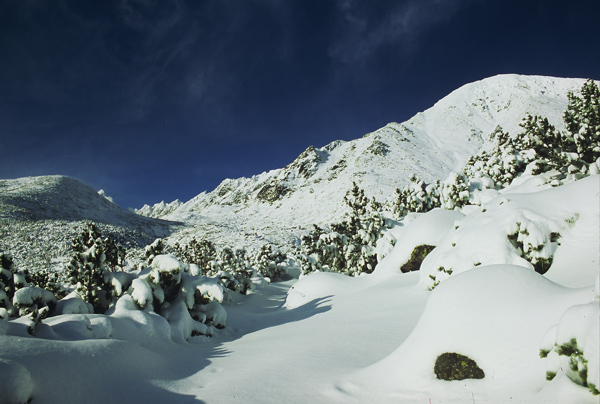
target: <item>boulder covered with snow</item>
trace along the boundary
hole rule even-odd
[[[434,209],[426,213],[419,214],[407,224],[405,228],[401,228],[394,247],[390,253],[385,256],[377,266],[374,273],[381,277],[388,273],[397,273],[410,259],[416,247],[423,246],[430,246],[434,247],[441,243],[448,232],[455,228],[457,221],[461,220],[464,216],[461,212],[452,210]]]
[[[34,386],[30,372],[22,365],[14,361],[0,358],[0,404],[21,404],[30,402]]]

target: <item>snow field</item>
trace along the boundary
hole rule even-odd
[[[588,367],[587,376],[591,384],[598,380],[597,296],[598,256],[591,247],[600,243],[598,225],[598,175],[556,188],[530,187],[527,193],[504,193],[478,208],[470,207],[461,212],[437,210],[409,217],[392,232],[396,242],[372,274],[353,278],[333,273],[315,273],[296,280],[266,285],[260,292],[244,296],[235,294],[224,306],[227,316],[227,327],[210,337],[192,337],[185,343],[186,322],[155,314],[149,308],[140,311],[132,296],[124,295],[109,315],[65,314],[45,319],[38,327],[36,339],[28,334],[26,318],[1,323],[0,347],[3,373],[23,375],[17,379],[4,377],[4,403],[18,402],[12,398],[31,395],[36,403],[63,403],[121,401],[136,403],[160,402],[253,403],[385,403],[395,400],[402,402],[516,402],[597,403],[597,398],[588,389],[573,382],[577,372],[568,370],[569,358],[551,352],[546,359],[539,356],[542,348],[550,351],[575,338]],[[545,275],[538,274],[507,242],[507,223],[531,215],[533,224],[555,222],[561,235],[552,265]],[[436,357],[445,352],[456,352],[475,360],[486,376],[482,380],[445,381],[436,379],[433,369]],[[444,265],[448,259],[459,270],[441,281],[431,292],[422,284],[434,258]],[[438,245],[423,262],[420,272],[400,273],[399,268],[409,257],[413,247],[422,243]],[[172,273],[180,265],[167,257],[158,260],[149,273]],[[488,265],[469,266],[477,255],[496,259]],[[220,292],[207,283],[204,287],[218,302]],[[460,230],[461,237],[454,247],[447,246]],[[552,381],[545,380],[547,371],[557,371]],[[182,285],[190,275],[182,271]],[[439,253],[452,249],[452,256]],[[529,236],[538,228],[529,226]]]

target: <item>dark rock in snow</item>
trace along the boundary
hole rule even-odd
[[[442,353],[437,359],[434,367],[434,371],[438,379],[451,381],[453,380],[476,379],[483,379],[485,376],[484,371],[479,367],[475,361],[463,355],[456,353]]]

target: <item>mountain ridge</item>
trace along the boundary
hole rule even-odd
[[[217,245],[255,249],[266,242],[288,247],[299,244],[299,238],[312,228],[312,224],[325,225],[341,220],[347,209],[343,198],[354,182],[365,191],[366,195],[381,202],[391,197],[396,189],[405,185],[410,175],[415,173],[426,182],[445,179],[449,172],[460,170],[468,158],[479,151],[486,141],[485,137],[498,126],[514,135],[520,131],[519,124],[527,113],[544,116],[560,130],[564,129],[562,115],[568,103],[567,92],[579,90],[586,80],[510,74],[496,76],[467,84],[455,90],[426,110],[401,123],[393,122],[352,141],[336,140],[322,147],[310,146],[287,166],[252,176],[225,180],[210,192],[203,192],[186,202],[162,203],[132,211],[123,210],[83,183],[63,176],[29,177],[24,179],[0,181],[0,220],[8,222],[7,215],[19,216],[20,220],[33,221],[71,220],[75,221],[92,220],[132,231],[145,237],[136,237],[142,242],[152,242],[151,238],[169,236],[169,242],[185,242],[193,237],[209,239]]]
[[[486,136],[499,126],[513,135],[520,132],[519,124],[526,114],[546,116],[559,130],[564,129],[562,114],[567,105],[567,92],[580,89],[586,80],[509,74],[495,76],[467,84],[455,90],[426,110],[401,123],[392,122],[360,138],[349,141],[335,141],[319,148],[310,146],[287,166],[249,177],[226,179],[212,191],[200,193],[189,201],[175,205],[170,209],[156,209],[147,205],[136,213],[157,212],[156,217],[189,223],[205,230],[206,234],[229,243],[252,244],[255,240],[221,233],[218,228],[253,234],[262,234],[270,243],[282,238],[294,243],[291,232],[308,228],[313,223],[321,225],[337,221],[345,215],[343,196],[354,182],[364,189],[367,196],[382,201],[392,196],[395,189],[406,184],[410,175],[414,173],[427,182],[443,179],[452,171],[460,171],[468,157],[480,151]]]

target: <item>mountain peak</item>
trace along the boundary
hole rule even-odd
[[[395,189],[406,184],[410,175],[415,172],[426,182],[443,179],[452,171],[459,171],[469,157],[481,149],[486,135],[499,126],[511,133],[520,133],[519,124],[526,114],[546,116],[557,129],[563,129],[562,114],[567,105],[567,92],[580,89],[585,80],[506,74],[492,77],[464,85],[447,95],[430,108],[402,123],[392,122],[358,139],[346,142],[336,141],[320,148],[310,146],[286,167],[266,172],[251,178],[228,179],[222,182],[214,191],[201,194],[189,201],[165,212],[163,217],[173,220],[183,220],[200,225],[218,242],[222,239],[230,245],[254,243],[256,234],[275,242],[294,237],[289,229],[310,228],[312,223],[325,224],[337,221],[346,213],[342,198],[354,182],[365,191],[366,195],[382,201],[392,196]]]

